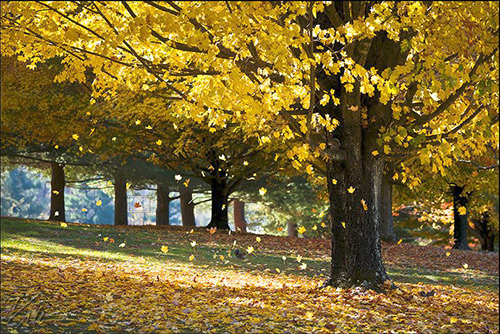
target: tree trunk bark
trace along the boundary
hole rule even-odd
[[[382,179],[381,191],[380,204],[380,236],[383,241],[387,242],[392,243],[396,242],[396,235],[394,229],[394,223],[392,213],[392,185],[385,176]]]
[[[481,249],[484,251],[494,251],[494,241],[496,234],[493,229],[490,223],[490,213],[487,211],[482,214],[481,221],[480,219],[479,223],[475,222],[475,228],[479,236],[481,243]]]
[[[169,226],[169,206],[170,204],[169,189],[168,185],[161,183],[157,184],[157,197],[156,220],[156,226]]]
[[[194,206],[192,194],[192,191],[190,187],[186,187],[182,184],[179,189],[180,195],[180,202],[182,222],[182,226],[188,226],[195,227],[196,225],[194,211]]]
[[[228,223],[228,211],[227,207],[228,201],[227,187],[225,175],[224,171],[218,173],[211,179],[211,198],[212,202],[211,215],[211,220],[207,227],[208,228],[215,227],[220,230],[230,230]]]
[[[464,187],[453,184],[451,187],[453,198],[454,229],[454,242],[453,249],[470,250],[467,239],[468,221],[468,214],[467,209],[468,199],[467,194],[464,193]],[[464,215],[460,215],[459,208],[463,207],[467,210]]]
[[[124,176],[120,175],[115,175],[114,190],[115,197],[114,204],[114,225],[128,225],[128,221],[127,198],[127,193],[126,180]]]
[[[288,237],[298,237],[297,224],[290,219],[287,222]]]
[[[60,221],[65,222],[65,202],[64,198],[65,186],[65,181],[64,166],[55,162],[51,162],[51,202],[49,220]]]
[[[233,203],[234,215],[234,219],[235,229],[237,232],[241,232],[246,233],[247,231],[247,223],[245,219],[245,202],[243,202],[237,199],[235,199]]]

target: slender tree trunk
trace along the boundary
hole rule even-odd
[[[169,189],[168,185],[161,183],[157,184],[157,197],[156,220],[156,226],[169,226],[169,206],[170,204]]]
[[[115,177],[114,190],[115,198],[114,205],[115,203],[114,212],[114,225],[128,225],[127,197],[127,193],[126,180],[124,176],[118,174]]]
[[[228,202],[227,186],[226,183],[225,172],[222,172],[211,179],[211,197],[212,201],[211,216],[211,220],[207,227],[208,228],[215,227],[221,230],[229,230],[228,217],[228,210],[227,206]]]
[[[494,242],[496,235],[491,225],[490,220],[491,214],[487,211],[482,214],[481,219],[471,219],[474,224],[474,230],[480,240],[481,244],[481,249],[484,251],[494,251]]]
[[[246,233],[247,231],[247,223],[245,219],[245,202],[243,202],[237,199],[236,198],[233,202],[235,230],[241,232]]]
[[[292,218],[291,220],[290,218],[287,222],[288,237],[298,237],[297,224],[298,223],[293,222]]]
[[[64,166],[58,163],[54,162],[51,165],[51,203],[49,219],[50,220],[60,221],[65,222],[65,202],[64,198],[65,186],[65,181]]]
[[[392,243],[396,241],[396,235],[394,229],[394,224],[392,212],[392,185],[385,176],[382,179],[381,191],[380,204],[380,236],[383,241]]]
[[[454,242],[453,249],[470,250],[467,239],[468,221],[468,212],[467,208],[468,200],[467,194],[463,191],[465,187],[453,184],[451,187],[453,198],[454,227]],[[466,210],[465,214],[461,215],[459,211],[460,207],[464,207]]]
[[[182,226],[192,226],[192,227],[196,226],[194,210],[194,206],[192,194],[192,188],[181,185],[179,189],[180,195],[180,202],[182,222]]]

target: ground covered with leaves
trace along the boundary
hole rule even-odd
[[[383,245],[383,254],[389,273],[399,288],[383,294],[355,289],[319,288],[328,273],[330,246],[327,240],[234,234],[198,228],[192,230],[180,227],[118,227],[52,223],[3,218],[1,225],[2,236],[1,251],[1,325],[2,333],[57,333],[80,332],[115,333],[121,332],[184,333],[299,333],[366,332],[466,333],[470,332],[493,333],[499,332],[498,253],[470,252],[405,244]]]

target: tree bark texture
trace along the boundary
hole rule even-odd
[[[247,223],[245,219],[245,202],[238,200],[240,199],[236,199],[233,201],[234,219],[235,229],[237,232],[241,232],[246,233],[247,231]]]
[[[196,226],[194,210],[194,206],[192,194],[192,188],[181,185],[179,189],[180,195],[180,202],[182,222],[182,226],[189,226],[194,227]]]
[[[464,190],[465,186],[459,186],[454,183],[451,187],[453,198],[454,229],[454,242],[453,249],[470,250],[467,239],[468,221],[468,212],[467,208],[468,200],[468,196]],[[466,208],[466,213],[462,216],[459,211],[460,206]]]
[[[157,184],[157,197],[156,220],[156,226],[169,226],[169,206],[170,204],[169,189],[168,185],[161,183]]]
[[[118,174],[115,176],[114,189],[114,225],[128,225],[128,220],[127,199],[127,193],[126,178],[122,175]]]
[[[380,236],[382,241],[393,243],[397,240],[394,228],[394,222],[392,212],[392,185],[385,176],[382,179],[381,191],[380,206]]]
[[[54,162],[51,165],[51,202],[49,220],[52,220],[65,222],[65,202],[64,198],[65,186],[65,182],[64,165]]]
[[[494,251],[494,241],[497,234],[490,222],[491,214],[487,211],[482,214],[481,219],[472,219],[474,226],[474,230],[478,237],[480,241],[481,245],[481,249],[484,251]]]

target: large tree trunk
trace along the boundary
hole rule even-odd
[[[454,227],[454,242],[453,249],[470,250],[467,239],[468,221],[467,219],[468,215],[467,205],[468,203],[468,197],[464,190],[465,187],[453,184],[451,187],[453,198]],[[464,207],[466,210],[465,214],[461,215],[459,211],[459,207]]]
[[[290,218],[287,222],[288,237],[298,237],[297,224],[298,223],[293,222],[292,218],[291,220]]]
[[[332,254],[330,278],[325,284],[346,288],[354,286],[363,287],[376,290],[382,290],[384,283],[389,277],[383,264],[380,245],[380,195],[382,183],[384,164],[384,159],[381,154],[376,156],[371,153],[375,150],[380,150],[377,144],[378,128],[375,124],[366,127],[362,126],[361,108],[357,107],[360,103],[359,83],[355,83],[354,92],[349,93],[342,89],[340,98],[342,102],[341,109],[341,125],[332,133],[327,134],[327,145],[330,158],[326,163],[330,208],[330,215],[332,230]],[[377,105],[368,110],[368,119],[373,114],[382,114],[384,106]],[[357,110],[352,110],[353,105]]]
[[[247,231],[247,223],[245,219],[245,202],[243,202],[237,199],[236,198],[233,202],[235,230],[241,232],[246,233]]]
[[[396,241],[396,235],[394,229],[394,222],[392,212],[392,185],[385,176],[382,179],[381,191],[380,204],[380,236],[383,241],[392,243]]]
[[[473,230],[477,235],[480,241],[481,245],[481,249],[484,251],[494,251],[494,242],[496,234],[491,224],[490,220],[491,214],[487,211],[482,214],[481,219],[471,219],[474,225],[474,229]]]
[[[169,189],[168,185],[161,183],[157,184],[157,197],[156,220],[156,226],[165,226],[169,225],[169,206],[170,204]]]
[[[64,196],[65,186],[65,182],[64,165],[54,162],[51,165],[51,202],[49,220],[52,220],[65,222],[65,205]]]
[[[190,187],[186,187],[182,184],[179,189],[180,195],[180,202],[182,222],[182,226],[189,226],[193,227],[196,226],[194,210],[194,206],[192,194],[192,191]]]
[[[218,165],[215,169],[216,172],[214,176],[211,180],[211,201],[212,205],[211,212],[211,220],[207,227],[208,228],[215,227],[221,230],[229,230],[228,217],[228,210],[227,206],[228,202],[228,198],[226,178],[225,171],[218,171]]]
[[[114,189],[115,198],[114,203],[114,225],[128,225],[127,197],[127,193],[126,180],[124,176],[118,174],[115,176]]]

